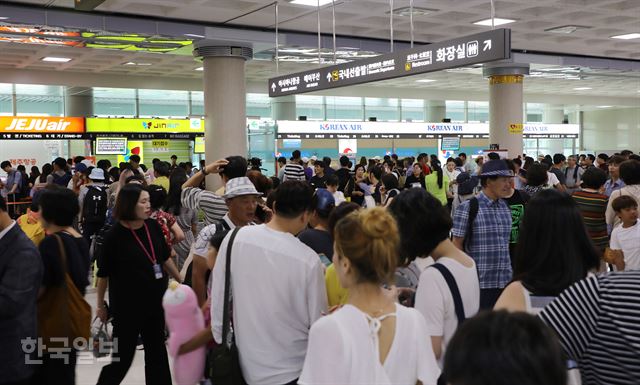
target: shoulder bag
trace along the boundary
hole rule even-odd
[[[231,312],[230,283],[231,257],[232,247],[236,236],[240,228],[236,227],[231,233],[227,247],[226,254],[226,265],[224,291],[223,320],[222,343],[214,347],[209,355],[208,361],[208,375],[212,382],[217,385],[246,385],[240,365],[238,349],[235,343],[234,333],[232,327]]]
[[[62,238],[57,234],[52,235],[58,242],[61,267],[64,273],[64,280],[60,286],[49,286],[38,301],[38,335],[42,338],[42,342],[47,348],[54,347],[63,347],[68,348],[73,346],[73,341],[78,338],[82,338],[86,342],[90,338],[91,308],[73,282],[68,271],[67,256]]]

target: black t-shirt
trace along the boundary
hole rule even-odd
[[[333,254],[333,240],[329,232],[320,230],[312,229],[306,229],[299,234],[298,237],[301,241],[312,249],[319,254],[324,254],[330,260],[332,260]]]
[[[426,178],[421,175],[417,177],[413,174],[409,175],[411,176],[406,177],[404,187],[406,188],[410,188],[414,187],[414,184],[419,183],[422,188],[426,190],[426,183],[425,179]]]
[[[350,176],[350,170],[346,168],[339,168],[335,173],[339,180],[338,189],[338,191],[344,192],[346,186],[349,180]]]
[[[314,189],[319,188],[326,188],[326,183],[327,177],[325,176],[319,177],[321,176],[316,175],[311,178],[309,182],[310,184]]]
[[[504,200],[510,208],[512,217],[512,228],[511,230],[509,248],[512,262],[515,256],[515,250],[519,237],[520,225],[525,212],[525,207],[530,198],[530,196],[525,192],[521,190],[514,190],[514,194],[508,198],[504,198]]]
[[[166,243],[161,229],[155,220],[149,219],[144,222],[148,228],[158,264],[163,275],[163,279],[156,279],[152,263],[132,233],[132,230],[119,223],[115,224],[105,237],[104,251],[98,262],[98,277],[109,278],[109,292],[111,308],[115,311],[135,310],[161,307],[162,298],[167,287],[168,278],[162,267],[163,263],[170,257],[170,251]],[[147,251],[151,252],[145,226],[135,230],[135,232]]]
[[[566,177],[564,173],[561,170],[554,167],[553,166],[550,170],[558,179],[561,185],[566,185]]]
[[[90,261],[89,246],[83,237],[75,237],[65,232],[58,232],[57,234],[62,240],[64,245],[67,263],[67,270],[73,282],[79,291],[84,295],[86,288],[89,284],[88,278],[89,274]],[[49,235],[39,244],[39,249],[42,259],[44,267],[43,279],[42,283],[44,287],[54,286],[58,286],[63,283],[64,277],[64,272],[61,259],[58,241],[54,235]]]

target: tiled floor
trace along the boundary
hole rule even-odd
[[[78,356],[78,363],[76,367],[76,385],[92,385],[96,384],[98,378],[102,367],[106,365],[110,362],[110,357],[99,358],[99,359],[94,358],[91,352],[80,352]],[[124,385],[145,385],[144,360],[144,351],[138,349],[131,367],[126,377],[122,383]],[[94,290],[88,290],[86,299],[92,307],[95,307],[96,301],[96,295]],[[171,364],[171,357],[169,359]]]

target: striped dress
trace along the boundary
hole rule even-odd
[[[575,284],[566,290],[554,301],[543,309],[539,316],[548,325],[555,330],[568,357],[578,363],[582,377],[582,385],[640,385],[640,323],[637,318],[640,313],[640,271],[633,270],[590,277]]]
[[[589,235],[598,250],[603,251],[608,246],[609,240],[605,215],[608,202],[608,196],[599,193],[584,191],[576,191],[572,196],[581,212]]]

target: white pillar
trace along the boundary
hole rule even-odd
[[[246,107],[245,74],[245,61],[252,58],[253,52],[251,48],[238,46],[222,46],[205,40],[198,43],[194,51],[194,56],[203,58],[204,105],[205,113],[205,158],[207,163],[232,155],[247,156]],[[216,175],[209,175],[206,181],[207,189],[214,190],[221,186],[221,179]]]
[[[523,115],[523,83],[524,75],[529,73],[529,66],[511,63],[507,64],[501,63],[500,64],[486,65],[483,72],[485,76],[489,76],[489,92],[490,144],[498,144],[501,149],[509,150],[509,157],[516,157],[523,153],[523,135],[521,129],[524,122]]]
[[[93,89],[90,87],[65,87],[64,92],[64,115],[67,117],[78,117],[89,118],[94,116],[93,99]],[[91,155],[92,145],[91,140],[74,140],[72,141],[68,141],[68,156],[87,155]]]
[[[295,95],[289,95],[285,96],[272,98],[271,99],[272,116],[274,120],[297,120],[296,110],[296,106]]]
[[[564,105],[550,105],[548,104],[544,106],[542,118],[542,123],[553,124],[562,124],[564,120]],[[549,155],[553,156],[555,153],[564,153],[564,139],[548,139],[549,147]]]
[[[425,102],[426,115],[424,119],[428,122],[440,123],[444,119],[446,118],[446,105],[444,100],[429,100]]]

